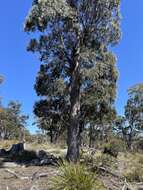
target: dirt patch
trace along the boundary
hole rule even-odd
[[[48,173],[48,175],[47,177],[32,179],[34,180],[29,179],[25,180],[21,179],[19,179],[15,177],[11,174],[7,172],[4,168],[0,168],[0,190],[32,190],[32,186],[33,188],[33,190],[49,190],[48,188],[49,180],[51,177],[57,174],[57,168],[53,167],[38,167],[34,166],[26,168],[22,167],[20,167],[12,168],[12,171],[24,177],[24,176],[29,177],[33,176],[33,174],[40,173],[38,174],[44,173]],[[11,168],[10,169],[11,171]]]

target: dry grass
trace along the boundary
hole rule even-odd
[[[84,162],[85,163],[96,164],[97,165],[109,168],[114,172],[119,174],[122,176],[126,177],[127,181],[132,183],[133,182],[143,181],[143,155],[139,153],[127,153],[129,152],[120,153],[116,159],[112,160],[110,156],[108,155],[104,155],[103,156],[102,151],[96,151],[96,152],[92,159],[89,154],[87,154],[88,150],[84,150],[82,154]],[[22,175],[27,176],[32,176],[34,172],[38,172],[40,173],[44,172],[49,173],[49,177],[39,179],[35,181],[24,180],[20,180],[13,177],[9,174],[5,172],[3,168],[0,168],[0,190],[7,190],[7,185],[9,190],[30,190],[31,187],[35,185],[36,186],[38,190],[50,190],[49,187],[49,179],[57,172],[58,168],[46,167],[30,167],[26,168],[20,167],[16,167],[11,169],[19,173]],[[45,144],[38,144],[34,143],[32,144],[26,144],[26,149],[29,150],[35,151],[40,150],[44,150],[55,155],[64,157],[66,153],[66,149],[62,148],[58,145],[52,145],[47,143]],[[122,184],[119,183],[117,179],[113,179],[115,178],[106,174],[102,176],[98,176],[100,180],[97,179],[96,184],[96,189],[101,190],[105,190],[106,188],[104,186],[110,187],[112,190],[116,190],[117,188],[113,188],[115,184],[118,188],[118,189],[122,188]],[[1,141],[0,144],[0,148],[4,148],[9,149],[13,143],[17,143],[17,141]],[[103,186],[102,181],[104,184]]]
[[[126,179],[130,182],[143,182],[143,155],[139,153],[129,153],[122,155],[120,158],[120,164],[122,161],[122,175],[125,176]]]
[[[55,155],[55,156],[59,156],[64,157],[66,155],[66,151],[67,149],[62,148],[59,146],[60,145],[47,143],[43,144],[39,144],[35,143],[29,144],[25,143],[27,144],[25,146],[27,150],[37,151],[38,150],[45,150],[45,151]]]
[[[0,143],[0,149],[8,149],[13,145],[11,144],[15,144],[19,142],[16,140],[1,140]]]

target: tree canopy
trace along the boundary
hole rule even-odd
[[[68,136],[68,146],[67,159],[73,161],[77,161],[79,157],[79,148],[80,128],[81,106],[82,92],[86,94],[86,92],[89,88],[93,88],[94,84],[98,82],[97,74],[93,72],[93,79],[88,79],[91,68],[96,70],[99,64],[100,70],[99,72],[103,79],[106,78],[103,83],[110,84],[109,87],[110,93],[103,92],[109,97],[111,103],[115,95],[115,89],[110,90],[110,89],[115,86],[117,76],[113,77],[112,73],[116,73],[114,68],[115,60],[113,54],[109,51],[109,47],[118,43],[121,35],[120,30],[120,0],[80,0],[76,1],[72,0],[34,0],[30,12],[26,18],[25,27],[25,32],[34,32],[39,31],[39,39],[34,38],[30,42],[27,50],[40,53],[40,60],[46,65],[42,65],[37,77],[35,89],[38,95],[45,97],[44,101],[51,102],[57,101],[58,108],[59,108],[65,111],[64,105],[69,105]],[[99,86],[95,89],[97,93],[103,91],[104,87]],[[64,102],[61,107],[61,101]],[[107,65],[109,60],[109,68]],[[104,77],[105,71],[106,69],[106,74]]]

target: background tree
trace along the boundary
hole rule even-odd
[[[40,101],[36,102],[34,108],[34,112],[37,117],[37,121],[38,127],[46,131],[48,136],[50,136],[50,139],[51,143],[55,143],[62,132],[66,130],[68,124],[67,119],[68,117],[69,119],[69,110],[68,99],[65,92],[65,88],[64,81],[62,80],[51,80],[51,78],[48,78],[47,70],[46,67],[48,66],[41,65],[41,68],[38,74],[35,87],[36,91],[38,94],[43,93],[45,93],[45,99]],[[50,83],[50,85],[47,85],[47,90],[44,83],[45,79],[47,79],[46,81]]]
[[[0,110],[0,138],[1,140],[8,139],[10,134],[9,134],[11,130],[11,126],[9,126],[9,116],[7,112],[4,108],[1,107]]]
[[[17,102],[11,101],[6,108],[1,106],[0,111],[0,135],[1,139],[19,139],[22,143],[24,139],[24,135],[26,128],[26,121],[28,118],[28,116],[21,114],[21,104]]]
[[[48,97],[52,91],[48,91],[52,83],[51,81],[55,81],[62,80],[65,86],[64,90],[68,97],[69,95],[70,111],[70,116],[68,130],[67,145],[68,143],[67,159],[76,162],[79,158],[80,123],[81,107],[81,91],[84,74],[84,70],[94,67],[97,61],[103,59],[103,54],[107,52],[109,46],[117,43],[120,38],[120,29],[119,25],[120,21],[120,14],[119,10],[120,4],[120,0],[96,0],[98,1],[80,0],[76,1],[72,0],[34,0],[33,3],[32,8],[26,20],[25,27],[25,31],[29,32],[33,32],[37,30],[43,33],[38,40],[32,39],[28,48],[28,50],[35,52],[39,52],[40,54],[41,61],[45,62],[47,66],[47,76],[43,82],[41,80],[41,86],[44,87],[45,91],[41,91],[39,95]]]
[[[128,148],[130,146],[129,139],[129,133],[130,135],[129,130],[129,126],[127,121],[125,117],[126,116],[117,116],[117,117],[113,125],[113,132],[115,132],[115,136],[122,139],[126,144]]]
[[[125,113],[126,121],[127,119],[129,125],[128,126],[128,144],[129,148],[132,148],[132,143],[135,137],[139,135],[143,129],[143,84],[138,84],[132,87],[128,90],[129,100],[128,98],[127,105],[125,107]]]
[[[17,127],[17,129],[19,132],[19,140],[20,142],[24,142],[24,137],[25,127],[27,123],[26,120],[27,122],[28,117],[27,115],[23,115],[21,112],[21,104],[17,102],[11,101],[8,105],[8,109],[7,107],[8,112],[11,116],[11,120],[16,127],[13,127],[16,129]]]
[[[143,128],[143,84],[137,84],[129,89],[128,92],[129,97],[127,101],[127,103],[125,107],[125,116],[118,116],[115,121],[113,128],[113,132],[114,130],[116,135],[124,140],[126,144],[129,149],[132,149],[132,146],[135,140],[139,139],[141,136]]]
[[[110,53],[107,52],[107,53],[103,55],[104,59],[101,61],[96,63],[95,68],[89,69],[85,75],[85,89],[83,90],[82,103],[81,109],[84,113],[84,117],[82,118],[86,121],[84,122],[90,124],[89,137],[90,135],[90,146],[95,144],[95,138],[97,141],[97,136],[99,137],[100,134],[100,140],[104,142],[105,138],[107,140],[108,133],[112,131],[112,126],[111,128],[114,118],[115,120],[116,112],[114,107],[114,103],[116,96],[116,82],[118,78],[118,73],[116,69],[116,64],[115,66],[116,61],[115,57]]]

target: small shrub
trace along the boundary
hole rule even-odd
[[[91,155],[89,152],[85,151],[82,150],[82,151],[80,155],[80,159],[81,157],[80,162],[85,164],[86,165],[93,165],[94,161],[94,155]]]
[[[103,146],[103,150],[104,148],[103,153],[108,154],[116,158],[117,158],[119,152],[124,152],[126,150],[126,146],[124,142],[123,141],[118,139],[113,139],[115,140],[112,140],[108,143],[104,145]]]
[[[105,146],[104,149],[103,153],[106,154],[108,154],[116,158],[117,158],[118,154],[118,151],[114,145],[109,144]]]
[[[104,154],[102,154],[98,156],[94,159],[94,164],[98,167],[96,168],[103,167],[108,167],[115,168],[116,164],[115,166],[116,160],[115,158],[110,156],[111,155],[106,154],[108,155]]]
[[[77,164],[76,165],[72,164],[67,164],[67,163],[60,167],[60,174],[55,177],[51,179],[51,189],[54,190],[95,190],[95,177],[92,173],[87,171],[87,170],[83,165]]]

